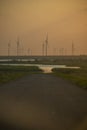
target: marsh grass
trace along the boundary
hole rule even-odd
[[[40,69],[36,66],[11,66],[7,65],[3,66],[4,65],[0,66],[0,84],[8,82],[12,80],[14,80],[18,78],[21,78],[23,76],[34,73],[41,73],[42,72],[41,69]]]
[[[76,69],[68,69],[60,68],[62,69],[55,68],[52,70],[55,75],[66,79],[70,81],[74,84],[76,84],[76,85],[81,87],[87,89],[87,68],[85,67],[86,68]]]

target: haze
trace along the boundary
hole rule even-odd
[[[28,49],[32,50],[32,55],[41,55],[42,53],[42,45],[46,38],[47,32],[48,34],[48,54],[51,55],[55,54],[59,54],[60,49],[62,48],[66,50],[66,54],[71,54],[71,49],[72,41],[73,41],[75,49],[75,54],[87,54],[87,0],[0,0],[0,55],[7,55],[8,53],[8,44],[10,41],[11,47],[10,54],[12,55],[16,55],[17,38],[19,38],[21,50],[23,50],[22,54],[27,55],[27,51]]]

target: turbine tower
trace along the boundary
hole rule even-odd
[[[19,56],[19,43],[20,45],[19,40],[19,36],[17,39],[17,56]]]
[[[10,42],[9,40],[8,47],[8,56],[10,56],[10,49],[11,47]]]
[[[46,57],[48,54],[48,34],[47,32],[46,41],[45,39],[46,47]]]
[[[75,47],[74,49],[74,44],[72,40],[72,56],[74,55],[74,51]]]
[[[42,48],[42,56],[44,56],[44,46],[45,48],[44,43],[43,41]]]

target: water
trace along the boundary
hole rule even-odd
[[[79,69],[81,67],[78,67],[74,66],[76,67],[71,66],[61,65],[50,65],[36,64],[0,64],[2,65],[6,65],[19,66],[37,66],[41,69],[42,69],[44,73],[52,73],[52,69],[55,68],[65,68],[68,69],[66,68],[73,69]]]

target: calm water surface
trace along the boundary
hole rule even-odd
[[[43,73],[51,73],[53,68],[65,68],[68,69],[66,68],[75,69],[80,69],[80,67],[74,66],[73,68],[73,66],[59,65],[50,65],[36,64],[10,64],[9,65],[16,66],[37,66],[45,72]],[[2,65],[7,65],[9,64],[1,64]]]

